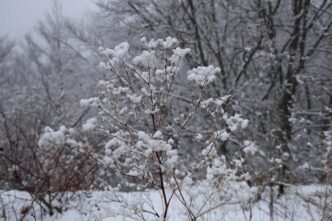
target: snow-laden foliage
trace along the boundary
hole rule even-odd
[[[190,81],[194,81],[197,85],[202,86],[204,86],[214,81],[216,77],[215,74],[220,72],[220,68],[215,68],[211,65],[207,67],[198,67],[188,71],[188,80]]]
[[[92,131],[104,133],[109,138],[104,147],[104,155],[100,159],[105,168],[114,171],[127,181],[126,187],[133,186],[137,188],[146,187],[156,188],[161,191],[160,201],[164,204],[162,210],[155,211],[155,218],[162,217],[167,219],[173,198],[177,198],[184,208],[183,215],[191,219],[195,219],[211,209],[218,207],[221,202],[226,202],[232,199],[232,194],[237,192],[239,188],[249,188],[245,181],[250,178],[243,168],[245,161],[241,156],[248,153],[253,154],[257,149],[253,142],[246,140],[242,146],[242,141],[238,140],[237,134],[247,127],[248,121],[232,110],[231,102],[232,97],[228,95],[211,97],[211,85],[220,71],[220,67],[206,66],[200,66],[187,70],[184,58],[190,53],[190,49],[177,47],[178,41],[174,38],[169,38],[147,41],[146,37],[141,39],[146,49],[139,55],[130,55],[130,47],[126,41],[111,49],[99,48],[99,52],[104,61],[99,65],[109,71],[108,79],[99,82],[100,90],[99,96],[81,100],[81,105],[99,109],[99,115],[86,121],[83,125],[83,130],[87,132]],[[58,131],[46,130],[40,141],[40,146],[46,142],[64,142],[62,128]],[[235,143],[237,156],[229,160],[221,154],[221,146],[226,142]],[[191,204],[197,197],[210,203]],[[134,211],[139,210],[144,213],[150,213],[140,208],[134,207]],[[188,157],[192,151],[199,154]]]

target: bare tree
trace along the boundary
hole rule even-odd
[[[237,108],[246,112],[254,126],[250,132],[262,150],[269,158],[257,156],[256,166],[264,164],[269,164],[271,168],[278,168],[269,177],[277,183],[292,182],[297,179],[296,170],[302,164],[302,160],[308,160],[312,156],[322,153],[321,143],[323,138],[322,132],[330,127],[331,121],[327,111],[330,107],[330,78],[331,66],[327,61],[330,56],[331,26],[331,17],[330,10],[332,6],[330,1],[316,1],[300,0],[286,1],[280,0],[272,2],[263,0],[243,1],[218,1],[214,0],[204,1],[193,1],[189,0],[175,1],[113,1],[99,1],[101,23],[100,28],[107,37],[107,31],[114,34],[111,24],[115,19],[118,23],[116,27],[124,31],[115,34],[130,36],[129,40],[135,41],[143,35],[150,37],[171,35],[178,38],[181,45],[192,48],[193,54],[187,57],[189,65],[202,64],[214,64],[221,67],[221,72],[217,76],[217,80],[211,93],[219,94],[230,93],[240,101]],[[221,152],[230,154],[232,149],[228,144],[221,147]],[[323,166],[316,157],[309,162],[316,166]],[[315,177],[320,178],[320,173],[313,172]],[[283,193],[283,185],[280,185],[280,193]],[[252,175],[259,177],[259,173]]]

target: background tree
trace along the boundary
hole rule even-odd
[[[279,0],[274,2],[261,0],[249,1],[193,1],[189,0],[175,1],[113,1],[99,1],[100,15],[99,20],[104,34],[111,33],[116,36],[122,35],[129,36],[130,41],[136,42],[142,35],[150,37],[171,35],[177,37],[182,45],[193,50],[193,55],[187,57],[188,65],[196,65],[214,64],[221,67],[221,72],[217,76],[212,93],[218,94],[230,93],[239,103],[236,109],[244,111],[253,125],[249,134],[253,136],[266,157],[257,155],[256,168],[263,168],[258,165],[270,165],[274,172],[268,174],[274,182],[294,182],[298,177],[298,167],[308,160],[315,166],[322,167],[322,163],[316,156],[312,161],[310,156],[322,155],[322,132],[331,126],[331,121],[324,117],[330,103],[330,81],[322,81],[317,79],[330,79],[330,65],[324,61],[331,56],[330,52],[331,16],[329,12],[332,6],[329,1],[315,1],[299,0],[287,1]],[[223,153],[230,153],[232,148],[227,144],[220,147]],[[319,173],[313,171],[314,176],[308,176],[307,182],[314,182],[313,177],[320,179]],[[117,26],[111,28],[110,21],[117,21]],[[111,31],[114,29],[123,31],[116,34]],[[254,175],[258,177],[266,173],[262,172]],[[283,193],[283,185],[280,185],[280,192]]]

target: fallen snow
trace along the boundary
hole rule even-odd
[[[78,192],[65,206],[67,210],[62,214],[58,214],[51,216],[44,214],[42,220],[47,221],[119,221],[141,220],[138,212],[136,214],[132,211],[139,211],[143,209],[151,211],[153,207],[156,212],[162,215],[162,207],[160,193],[154,190],[144,192],[116,193],[109,191]],[[314,185],[308,186],[292,187],[287,189],[287,193],[283,196],[278,198],[275,195],[274,208],[274,221],[310,221],[315,220],[330,221],[332,216],[331,203],[332,205],[332,186]],[[267,189],[262,195],[262,199],[257,202],[251,200],[245,203],[232,200],[197,220],[204,220],[243,221],[247,220],[258,221],[264,221],[271,220],[270,215],[270,194]],[[40,216],[41,212],[40,207],[35,203],[31,205],[31,198],[28,193],[13,190],[9,191],[0,192],[1,210],[0,221],[5,211],[7,221],[16,220],[21,214],[22,208],[33,205],[34,210],[31,209],[24,220],[35,220],[32,214],[36,214],[36,220],[41,220]],[[189,220],[184,214],[184,208],[175,197],[170,207],[170,215],[168,221]],[[237,192],[241,198],[250,198],[249,195],[257,191],[257,187]],[[146,213],[144,216],[146,220],[156,220],[153,215]],[[195,201],[202,199],[198,197]]]

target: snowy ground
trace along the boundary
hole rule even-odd
[[[33,203],[28,193],[16,191],[0,192],[0,220],[12,221],[17,220],[70,221],[110,221],[143,220],[159,220],[148,212],[154,211],[162,215],[162,204],[160,200],[160,195],[157,191],[153,191],[126,193],[116,193],[109,191],[95,192],[81,192],[74,195],[68,194],[70,197],[67,202],[63,202],[65,212],[51,216],[42,213],[37,203]],[[287,193],[283,196],[278,198],[274,195],[273,212],[271,216],[271,195],[269,190],[266,190],[259,201],[255,202],[251,200],[245,202],[229,201],[211,212],[207,213],[198,220],[245,221],[266,221],[270,220],[277,221],[332,221],[332,186],[323,186],[313,185],[311,186],[292,187],[287,189]],[[185,214],[185,209],[175,197],[171,204],[169,221],[175,221],[188,220]],[[26,211],[28,211],[22,220],[21,218]],[[143,209],[149,211],[142,214]]]

